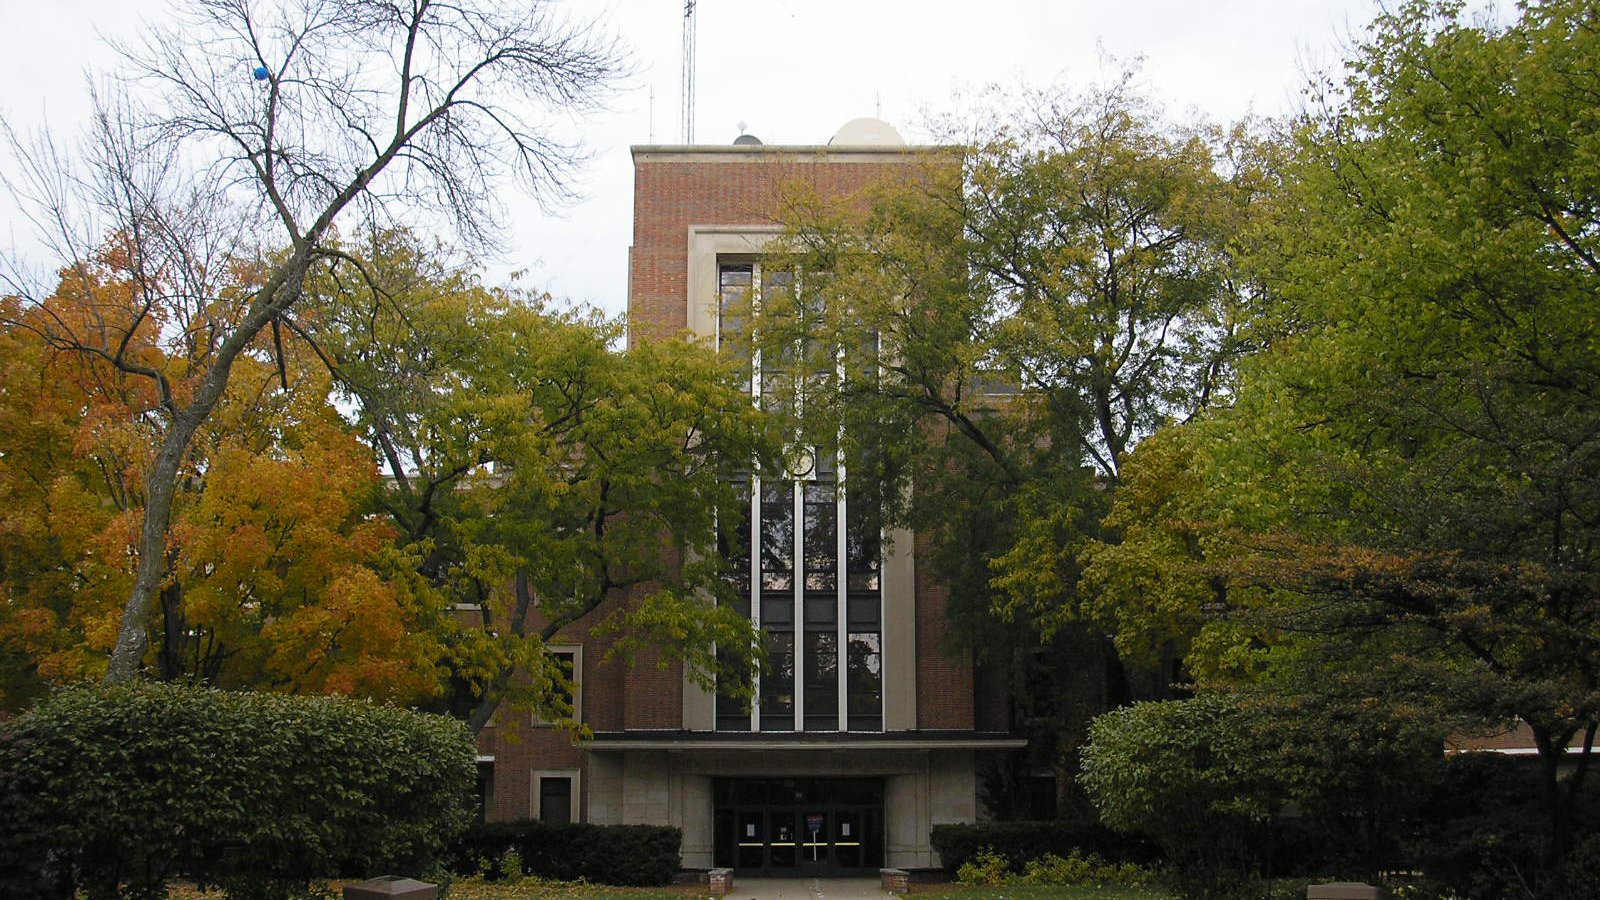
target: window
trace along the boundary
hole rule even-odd
[[[546,822],[561,824],[576,821],[579,772],[575,770],[537,771],[533,773],[533,785],[534,799],[533,818]]]
[[[848,462],[838,446],[804,446],[789,452],[786,473],[751,473],[740,484],[741,507],[718,512],[718,539],[730,584],[740,591],[740,608],[762,631],[768,661],[754,676],[755,704],[748,710],[726,690],[718,695],[716,721],[717,730],[806,731],[882,730],[880,531],[877,497],[851,486],[844,476]],[[827,353],[813,341],[790,352],[752,352],[748,340],[748,317],[760,311],[762,298],[804,291],[804,279],[781,269],[764,270],[760,261],[723,261],[719,268],[719,349],[747,362],[745,388],[762,406],[804,405],[806,391],[794,376],[797,353]]]
[[[482,822],[487,821],[489,812],[493,805],[495,759],[491,756],[479,756],[477,760],[476,789],[476,805],[477,821]]]
[[[570,711],[568,718],[574,721],[582,721],[582,692],[581,677],[582,647],[577,645],[550,645],[546,651],[560,670],[567,682],[566,686],[554,685],[556,696]],[[552,725],[555,721],[554,710],[549,718],[534,716],[534,725]]]

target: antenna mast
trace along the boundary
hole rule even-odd
[[[684,7],[681,96],[682,110],[682,143],[688,145],[694,142],[695,68],[695,13],[697,0],[685,0]]]

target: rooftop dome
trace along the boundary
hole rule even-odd
[[[863,117],[851,120],[840,127],[828,143],[831,146],[905,146],[905,141],[895,128],[882,120],[870,117]]]
[[[745,133],[741,133],[732,143],[737,146],[751,146],[762,145],[763,143],[759,138],[751,134]]]

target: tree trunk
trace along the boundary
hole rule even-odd
[[[162,608],[162,637],[159,655],[159,674],[163,681],[177,681],[185,674],[184,655],[186,647],[188,627],[182,604],[182,586],[177,583],[169,583],[161,590]]]
[[[1561,792],[1559,767],[1565,752],[1566,741],[1556,742],[1549,728],[1537,725],[1531,725],[1539,761],[1541,781],[1541,790],[1551,832],[1551,841],[1546,864],[1553,867],[1567,856],[1571,842],[1570,812]]]
[[[117,643],[111,655],[105,680],[109,682],[129,681],[139,676],[149,641],[144,623],[166,571],[167,541],[178,477],[184,457],[200,425],[207,420],[226,390],[233,363],[268,323],[300,297],[311,260],[311,250],[322,233],[317,229],[301,241],[295,252],[260,290],[258,300],[218,348],[214,360],[197,387],[192,403],[182,409],[168,399],[170,423],[147,475],[146,502],[139,546],[139,559],[135,581],[124,611]]]
[[[488,723],[501,703],[501,696],[514,673],[508,670],[499,674],[485,690],[483,696],[468,717],[467,724],[471,733],[476,737]],[[514,589],[516,600],[509,624],[511,634],[520,638],[525,633],[526,619],[533,604],[533,595],[525,571],[519,569],[514,580]],[[560,625],[552,625],[544,636],[547,640]]]
[[[214,398],[201,409],[197,409],[200,401],[174,416],[147,475],[145,512],[142,524],[136,577],[129,599],[125,605],[117,643],[111,656],[105,680],[109,682],[131,681],[139,675],[148,645],[148,637],[145,625],[151,602],[159,590],[167,570],[167,539],[178,474],[188,447],[199,426],[216,402]]]

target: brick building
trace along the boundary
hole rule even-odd
[[[1023,745],[1005,732],[1004,703],[981,703],[973,663],[943,650],[946,592],[918,562],[919,542],[907,533],[883,533],[874,510],[855,507],[837,485],[843,461],[822,453],[806,460],[803,472],[780,479],[753,477],[744,485],[749,507],[720,527],[730,558],[749,561],[746,611],[766,634],[770,661],[751,709],[693,685],[678,667],[661,668],[644,658],[631,668],[599,662],[605,653],[578,622],[558,649],[573,665],[577,714],[594,731],[593,739],[575,744],[567,734],[504,711],[480,740],[492,817],[674,825],[683,829],[683,864],[690,869],[725,866],[753,874],[852,874],[888,866],[915,868],[939,865],[928,838],[932,825],[980,818],[977,772],[985,756]],[[634,235],[630,256],[629,340],[637,343],[687,331],[726,348],[741,326],[737,310],[764,292],[792,289],[785,272],[763,268],[763,249],[781,231],[773,222],[780,186],[798,178],[825,195],[843,196],[881,178],[906,177],[930,150],[906,147],[892,128],[875,120],[855,120],[822,146],[767,146],[746,135],[730,146],[642,146],[633,148],[635,175]],[[761,362],[752,360],[750,389],[756,398],[765,392]]]

